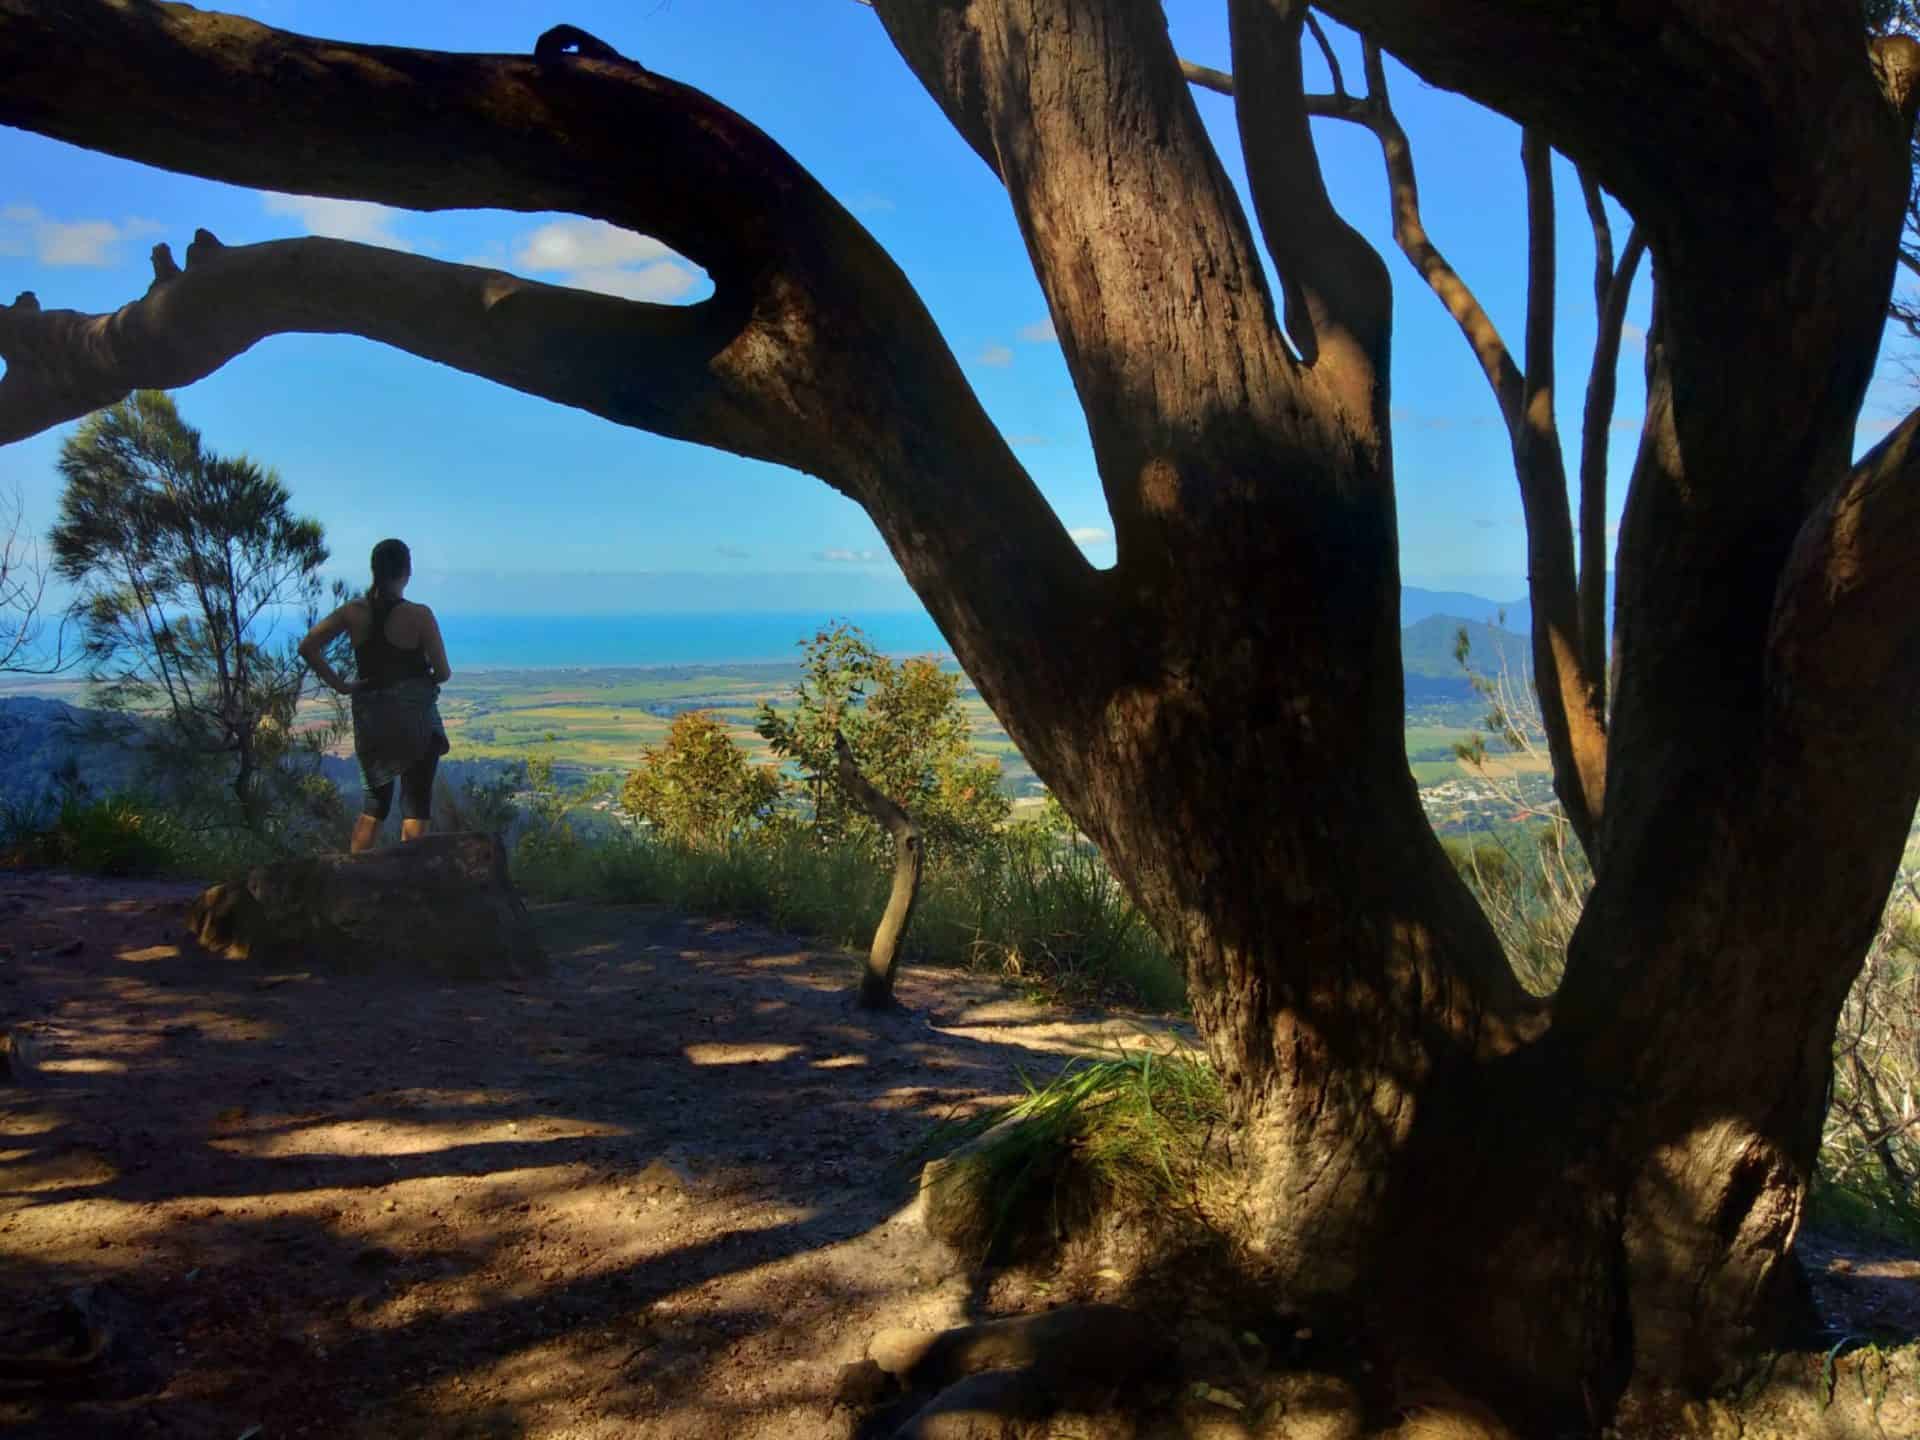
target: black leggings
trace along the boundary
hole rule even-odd
[[[437,753],[430,752],[405,769],[398,780],[401,790],[403,819],[425,821],[430,819],[433,786],[439,757]],[[380,786],[366,789],[362,813],[383,822],[389,815],[396,781],[389,780]]]

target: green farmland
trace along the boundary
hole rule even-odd
[[[518,759],[532,752],[584,770],[623,775],[635,767],[644,749],[661,741],[674,715],[689,708],[713,711],[756,761],[771,758],[752,725],[763,701],[782,707],[800,675],[797,663],[708,667],[461,672],[444,690],[440,704],[457,759]],[[1409,717],[1406,739],[1410,767],[1422,788],[1465,779],[1470,775],[1454,756],[1453,746],[1470,738],[1476,713],[1471,705],[1424,708]],[[970,688],[962,692],[977,752],[1000,762],[1004,789],[1016,798],[1040,795],[1043,788],[996,717]],[[1498,762],[1501,768],[1522,773],[1542,767],[1509,757]]]

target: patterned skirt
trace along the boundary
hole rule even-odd
[[[400,776],[408,767],[429,755],[445,755],[450,747],[437,706],[439,687],[427,678],[403,680],[380,689],[354,693],[351,704],[355,751],[365,786],[370,792]]]

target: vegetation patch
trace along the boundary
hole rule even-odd
[[[196,853],[191,837],[176,817],[164,808],[127,795],[88,800],[70,796],[49,814],[13,808],[0,818],[0,862],[17,867],[55,866],[113,876],[144,876],[180,872]]]
[[[1209,1143],[1226,1121],[1223,1088],[1209,1065],[1182,1051],[1141,1050],[1100,1059],[1075,1059],[1043,1085],[1021,1076],[1027,1092],[1021,1100],[937,1127],[918,1153],[950,1152],[929,1164],[922,1179],[930,1230],[973,1259],[1030,1255],[1082,1228],[1097,1215],[1154,1213],[1164,1220],[1205,1228],[1206,1198],[1216,1169]]]

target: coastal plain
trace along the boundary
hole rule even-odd
[[[715,714],[753,760],[770,763],[774,758],[754,726],[762,704],[789,707],[801,672],[797,662],[670,667],[466,670],[458,674],[442,693],[441,710],[456,759],[512,761],[541,754],[566,771],[624,776],[638,765],[644,750],[662,742],[675,714],[700,709]],[[1454,755],[1453,746],[1472,737],[1485,707],[1471,696],[1423,696],[1409,708],[1406,736],[1410,768],[1422,789],[1484,783]],[[1015,800],[1040,798],[1045,788],[997,719],[969,684],[962,693],[976,751],[999,762],[1002,786]],[[1489,769],[1528,785],[1546,782],[1545,762],[1526,755],[1494,755]]]

